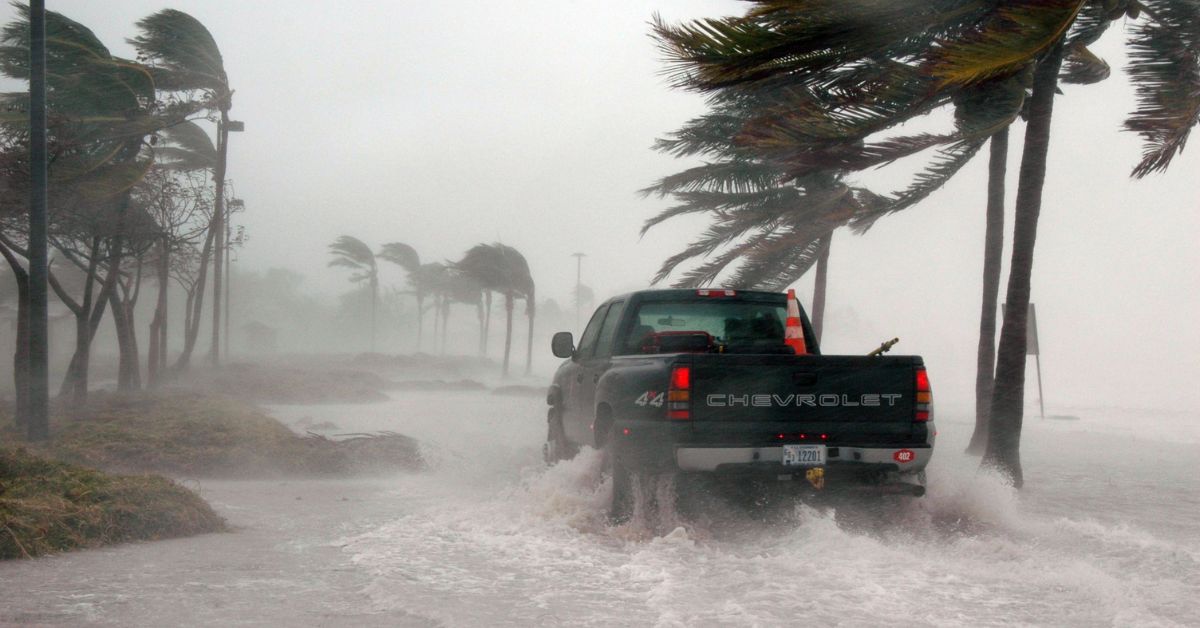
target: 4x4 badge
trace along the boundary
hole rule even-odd
[[[655,391],[647,391],[635,400],[635,405],[640,406],[662,407],[665,401],[666,393]]]

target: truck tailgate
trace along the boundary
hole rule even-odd
[[[893,443],[925,441],[925,424],[914,424],[915,400],[915,370],[924,365],[919,357],[911,356],[737,355],[691,355],[691,412],[694,435],[705,441],[719,442],[724,434],[757,435],[756,440],[793,440],[803,433],[804,437],[844,443],[848,440]]]

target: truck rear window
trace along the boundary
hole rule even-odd
[[[786,305],[781,302],[777,304],[733,301],[715,299],[707,301],[655,302],[642,303],[638,308],[623,346],[623,354],[652,352],[657,340],[672,336],[677,337],[683,332],[695,332],[710,336],[715,348],[719,345],[729,352],[774,352],[786,349],[784,341],[784,325],[786,318]]]

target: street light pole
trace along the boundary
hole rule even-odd
[[[29,360],[27,437],[32,441],[46,440],[49,436],[48,415],[48,344],[47,289],[48,262],[47,257],[47,161],[45,0],[30,0],[30,13],[31,70],[30,77],[30,165],[31,189],[29,223],[28,270],[28,356]]]
[[[580,328],[581,320],[581,267],[582,259],[587,255],[581,252],[577,252],[571,255],[577,259],[577,276],[575,293],[576,315],[576,330]]]
[[[234,243],[232,236],[232,216],[235,211],[244,210],[245,204],[243,200],[238,198],[230,198],[226,207],[225,233],[226,237],[225,257],[224,302],[224,332],[223,341],[226,360],[230,355],[231,295],[232,273],[232,260],[231,253]]]

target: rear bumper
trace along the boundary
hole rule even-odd
[[[749,442],[738,437],[784,432],[787,428],[769,424],[744,424],[717,434],[696,433],[695,426],[684,422],[646,421],[619,421],[615,423],[616,455],[622,465],[635,472],[652,472],[680,471],[729,476],[755,476],[769,478],[805,474],[805,467],[783,465],[783,443]],[[935,430],[931,422],[922,426],[922,431],[908,442],[881,442],[869,438],[856,438],[848,433],[831,430],[824,470],[832,482],[875,484],[920,476],[932,457]]]
[[[782,472],[801,472],[803,467],[783,466],[783,446],[742,447],[726,447],[720,446],[700,447],[678,446],[675,450],[675,460],[677,468],[684,471],[732,471],[739,467],[754,468],[775,467]],[[925,468],[931,458],[932,450],[927,444],[885,447],[833,446],[827,448],[827,466],[870,468],[881,471],[916,472]]]

